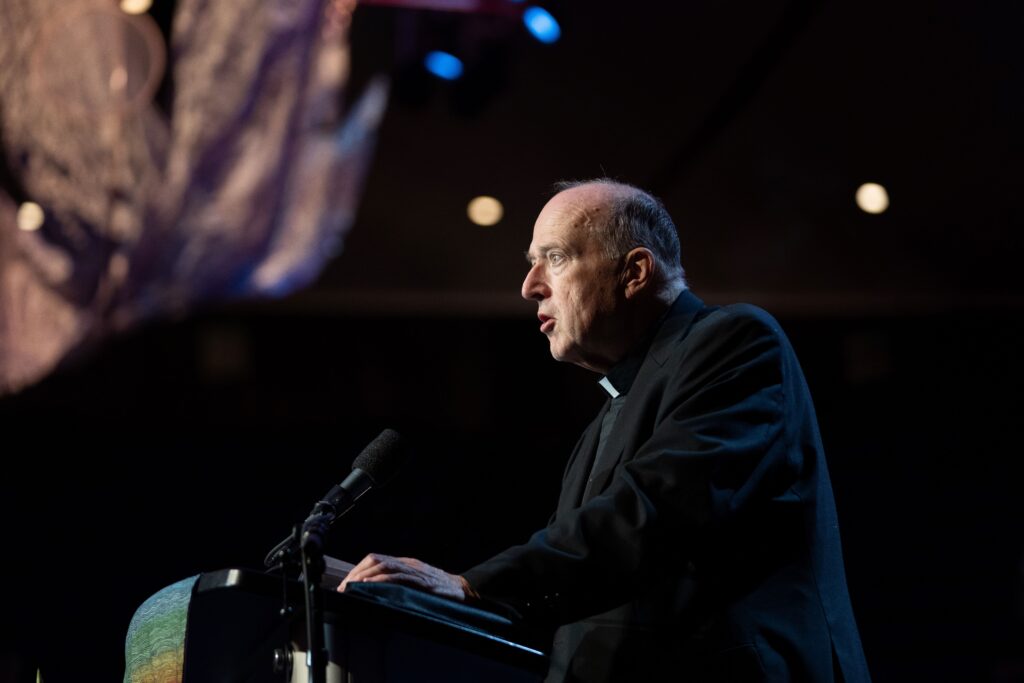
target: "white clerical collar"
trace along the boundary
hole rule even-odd
[[[618,397],[620,393],[612,384],[608,376],[604,376],[599,381],[599,385],[613,398]]]

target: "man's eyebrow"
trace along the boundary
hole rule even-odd
[[[542,258],[546,256],[548,252],[556,247],[546,245],[537,248],[537,258]],[[531,250],[524,251],[524,256],[529,264],[533,264],[535,257],[531,254]]]

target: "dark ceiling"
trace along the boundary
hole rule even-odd
[[[356,225],[342,253],[313,288],[284,303],[342,312],[528,314],[531,309],[517,294],[534,217],[555,180],[605,175],[648,188],[663,198],[680,227],[685,263],[693,288],[712,302],[743,298],[787,315],[894,314],[982,307],[1019,308],[1024,298],[1014,267],[1021,258],[1020,205],[1024,60],[1017,31],[1024,13],[1017,3],[759,2],[599,2],[547,3],[563,27],[562,40],[552,45],[539,44],[514,18],[372,6],[358,7],[352,33],[355,91],[373,72],[392,75],[392,96]],[[422,54],[441,47],[464,57],[468,72],[454,84],[432,79],[421,69]],[[479,228],[466,219],[465,204],[476,194],[496,195],[505,205],[505,219],[493,228]],[[883,215],[866,215],[853,203],[856,188],[869,180],[886,186],[892,205]]]

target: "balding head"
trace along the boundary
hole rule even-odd
[[[565,195],[573,198],[583,207],[581,211],[588,217],[587,226],[603,246],[608,258],[617,258],[637,246],[651,250],[657,265],[659,279],[672,286],[676,293],[685,287],[685,274],[681,262],[680,245],[676,226],[662,203],[655,197],[637,187],[604,178],[581,181],[564,181],[555,184],[556,196]]]

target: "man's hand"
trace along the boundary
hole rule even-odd
[[[463,601],[468,597],[478,597],[463,577],[451,574],[413,558],[395,557],[378,554],[369,554],[352,569],[338,587],[338,592],[343,592],[350,582],[379,582],[400,584],[459,601]]]

